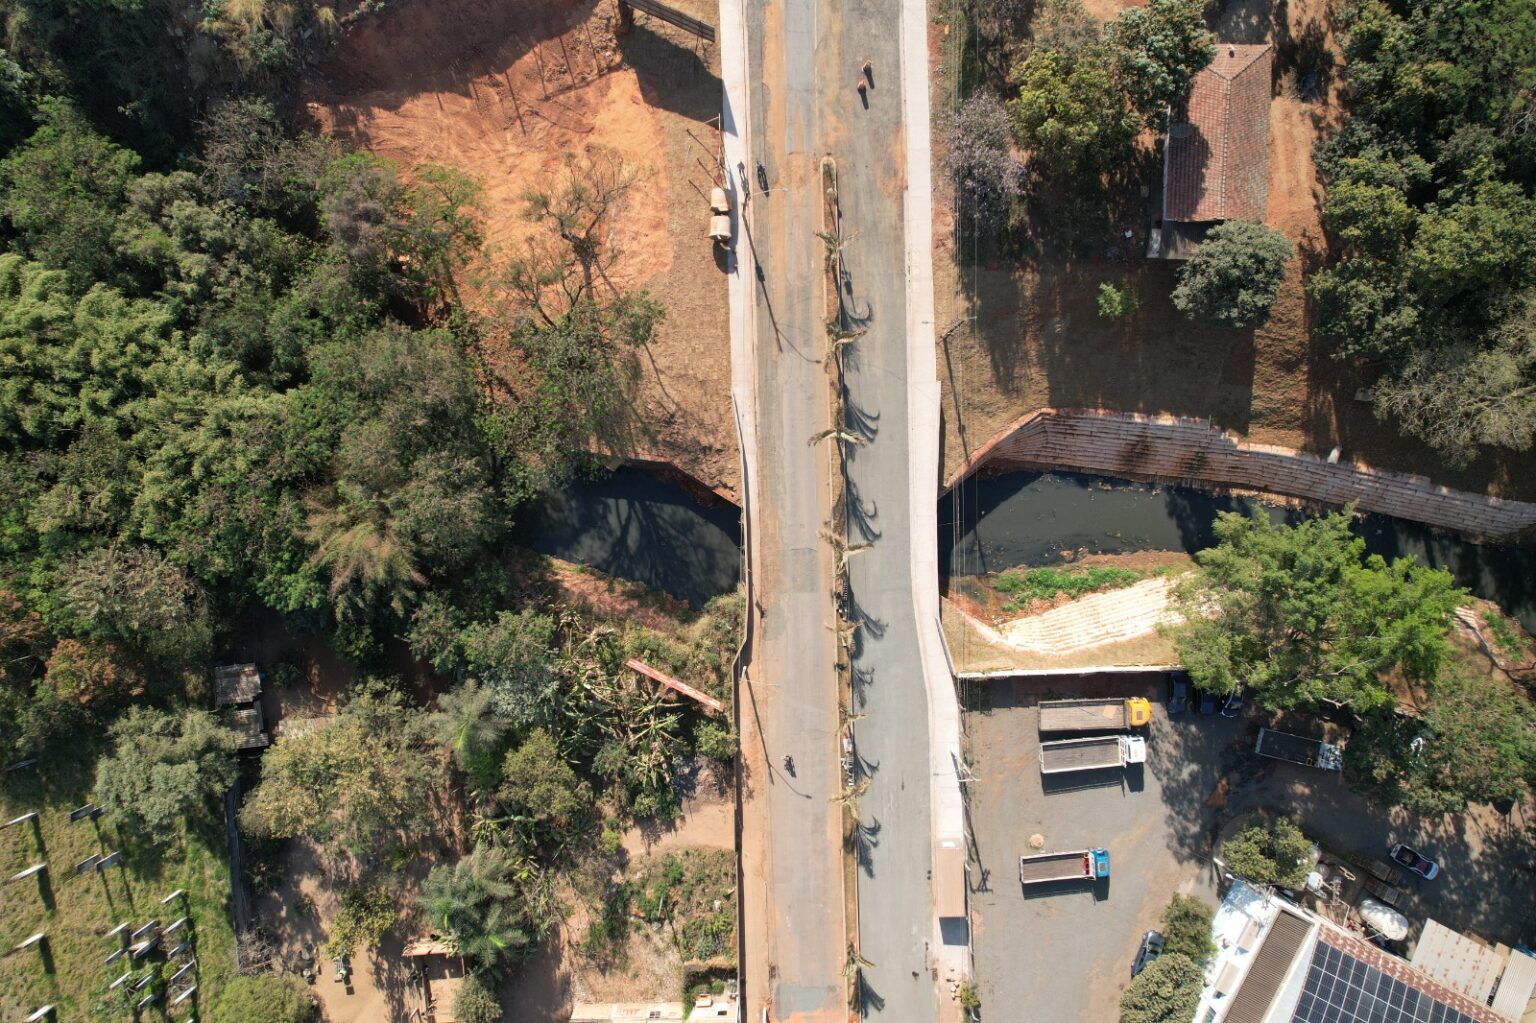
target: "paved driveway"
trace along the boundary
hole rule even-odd
[[[1391,840],[1417,842],[1448,865],[1441,880],[1412,884],[1401,908],[1415,924],[1428,917],[1497,941],[1531,943],[1536,922],[1536,896],[1528,805],[1506,819],[1487,809],[1441,821],[1418,821],[1371,807],[1347,790],[1339,775],[1261,758],[1252,753],[1258,720],[1165,715],[1164,685],[1102,676],[1060,681],[999,682],[975,693],[977,710],[966,715],[967,738],[976,781],[969,786],[973,855],[976,971],[984,1011],[990,1019],[1043,1019],[1100,1023],[1113,1019],[1141,933],[1153,927],[1174,890],[1217,898],[1209,858],[1214,838],[1224,826],[1261,808],[1287,813],[1329,850],[1380,855]],[[1155,702],[1145,767],[1044,777],[1038,772],[1038,699],[1080,695],[1144,695]],[[1016,863],[1034,833],[1044,836],[1046,851],[1102,846],[1111,853],[1112,875],[1106,884],[1045,886],[1021,892]]]

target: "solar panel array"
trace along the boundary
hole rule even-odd
[[[1472,1018],[1350,955],[1323,942],[1318,942],[1292,1023],[1477,1023]]]

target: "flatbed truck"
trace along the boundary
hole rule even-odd
[[[1039,732],[1107,732],[1124,731],[1147,725],[1151,715],[1151,704],[1143,697],[1110,699],[1076,699],[1041,701],[1039,715]]]
[[[1042,774],[1050,774],[1120,767],[1132,764],[1144,763],[1146,758],[1146,740],[1139,735],[1111,734],[1042,742],[1040,748],[1040,761]]]
[[[1066,852],[1044,853],[1020,857],[1020,881],[1023,885],[1074,880],[1103,879],[1109,877],[1110,867],[1109,853],[1104,849],[1087,849]]]
[[[1255,750],[1259,755],[1325,770],[1341,770],[1343,765],[1343,755],[1340,747],[1329,743],[1267,728],[1260,728]]]

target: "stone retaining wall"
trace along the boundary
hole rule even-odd
[[[1508,539],[1536,524],[1536,504],[1494,498],[1441,487],[1420,476],[1381,471],[1359,464],[1331,464],[1316,456],[1291,449],[1246,443],[1209,425],[1205,420],[1123,413],[1046,408],[1020,418],[982,447],[946,481],[946,490],[974,471],[1065,470],[1188,486],[1244,489],[1341,506],[1354,500],[1361,509],[1454,531],[1475,539]]]

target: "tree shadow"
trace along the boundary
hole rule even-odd
[[[618,47],[628,65],[635,70],[642,96],[647,104],[703,123],[720,116],[721,80],[701,53],[709,46],[682,30],[658,21],[645,23],[636,23],[629,32],[618,37]]]

